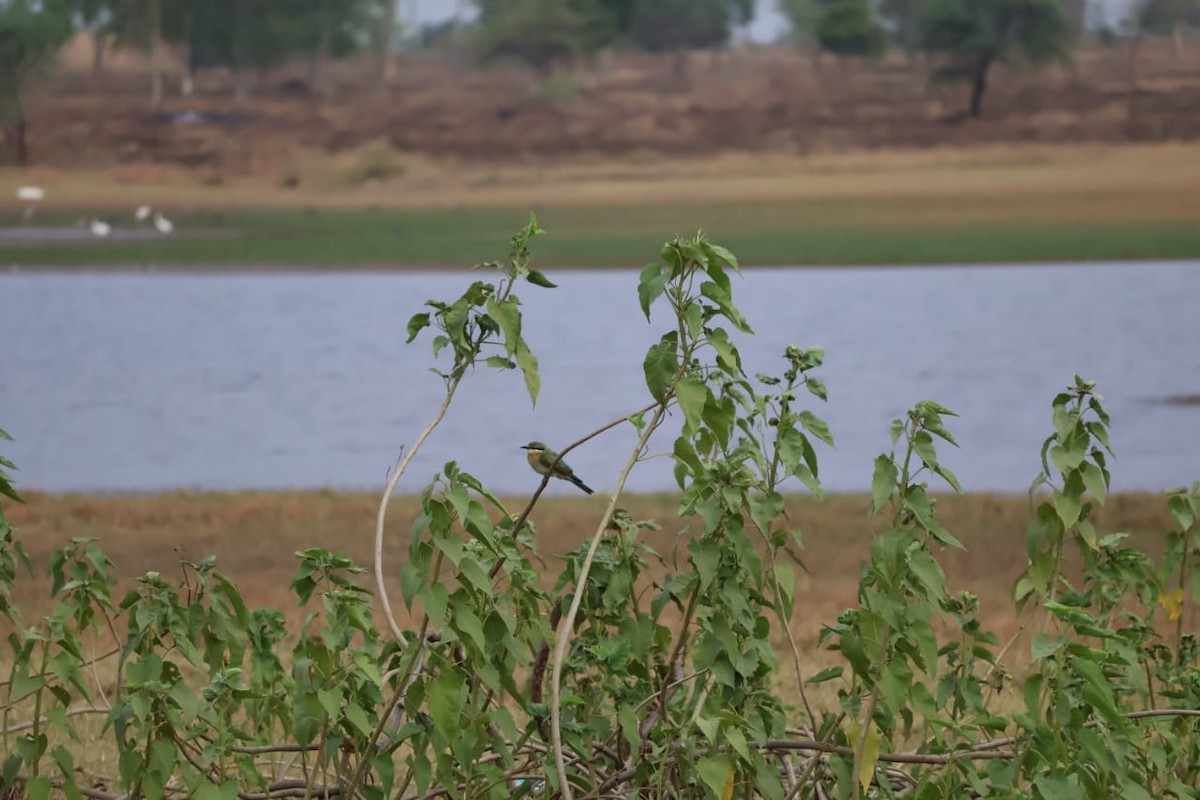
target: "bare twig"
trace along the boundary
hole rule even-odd
[[[3,729],[0,733],[5,735],[30,729],[38,725],[47,723],[50,721],[48,717],[44,715],[37,720],[32,720],[17,724]],[[69,709],[65,712],[65,717],[71,717],[89,714],[104,714],[108,713],[109,709],[92,706],[86,706]]]

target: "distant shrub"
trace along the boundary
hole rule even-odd
[[[343,181],[354,185],[358,185],[374,181],[383,181],[403,175],[407,168],[403,155],[398,151],[384,138],[378,138],[361,145],[354,153],[351,161],[342,173]]]

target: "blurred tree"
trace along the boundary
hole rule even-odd
[[[278,18],[275,30],[282,39],[281,45],[285,52],[301,54],[307,58],[309,65],[309,85],[317,95],[328,94],[328,63],[334,59],[343,59],[367,47],[371,42],[373,33],[379,29],[382,20],[388,13],[387,6],[390,0],[275,0]]]
[[[932,80],[971,83],[969,110],[971,116],[980,117],[989,71],[995,63],[1024,64],[1036,68],[1054,60],[1067,61],[1071,42],[1069,22],[1060,0],[927,0],[919,19],[918,40],[921,49],[942,59],[932,76]]]
[[[917,29],[921,8],[926,0],[879,0],[878,9],[880,16],[887,24],[895,43],[909,53],[917,48]]]
[[[818,13],[815,24],[815,36],[822,49],[841,57],[878,58],[886,52],[886,33],[873,16],[866,0],[828,0]]]
[[[5,138],[13,141],[16,163],[23,165],[28,163],[27,121],[22,100],[22,91],[28,78],[49,63],[57,54],[73,33],[73,15],[75,10],[67,0],[0,0],[0,124],[5,132]]]
[[[630,21],[630,38],[637,46],[652,52],[659,52],[720,46],[727,42],[735,26],[748,23],[754,14],[754,0],[637,0]]]
[[[163,93],[163,76],[164,66],[162,48],[164,37],[164,20],[188,0],[85,0],[73,0],[73,5],[83,21],[94,20],[93,34],[98,37],[97,47],[109,46],[135,48],[148,54],[151,68],[150,107],[157,109],[161,104]],[[95,54],[94,60],[103,57]]]
[[[109,26],[113,16],[114,0],[76,0],[75,9],[79,23],[93,36],[93,51],[92,74],[96,78],[102,73],[104,60],[112,34]]]
[[[1200,0],[1143,0],[1137,11],[1138,26],[1140,30],[1153,36],[1170,36],[1173,41],[1176,55],[1182,57],[1184,50],[1184,29],[1190,27],[1200,27]]]
[[[327,68],[330,60],[343,58],[371,45],[378,47],[378,35],[385,23],[389,0],[156,0],[165,4],[161,33],[164,38],[185,51],[184,93],[188,93],[193,76],[201,69],[223,65],[234,71],[234,99],[240,104],[248,100],[252,74],[265,72],[293,58],[304,58],[309,66],[309,85],[318,95],[327,92]],[[147,2],[143,0],[123,0],[127,2]]]
[[[485,61],[501,58],[514,58],[530,66],[544,78],[555,64],[573,58],[584,51],[587,40],[588,16],[561,0],[517,0],[505,3],[492,0],[480,3],[480,34],[478,44],[480,56]]]
[[[779,0],[779,10],[788,20],[791,26],[791,37],[793,44],[800,45],[815,39],[815,30],[817,18],[822,6],[821,0]]]

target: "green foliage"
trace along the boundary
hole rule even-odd
[[[746,0],[639,0],[632,15],[630,37],[635,44],[651,52],[659,52],[719,46],[726,42],[735,24],[745,24],[753,15],[753,3]]]
[[[866,0],[832,0],[817,13],[815,24],[815,36],[821,48],[837,55],[867,58],[880,58],[886,51],[886,33],[873,17]]]
[[[917,28],[922,8],[929,0],[881,0],[878,6],[880,16],[887,23],[893,39],[902,48],[907,51],[913,50],[917,44]]]
[[[375,593],[363,586],[363,569],[338,552],[301,550],[292,587],[305,617],[290,631],[280,610],[249,607],[211,558],[181,564],[181,578],[148,572],[117,600],[113,566],[95,541],[74,538],[48,560],[53,613],[28,625],[11,602],[25,556],[0,515],[0,611],[11,624],[0,750],[0,781],[42,798],[54,789],[76,799],[87,784],[75,767],[84,738],[76,719],[88,713],[104,716],[104,744],[120,753],[109,791],[137,798],[311,796],[520,798],[535,795],[748,798],[900,796],[1040,798],[1193,797],[1199,780],[1200,645],[1181,622],[1200,597],[1200,483],[1168,493],[1174,525],[1158,562],[1117,534],[1098,537],[1090,517],[1109,492],[1109,419],[1093,383],[1079,379],[1054,399],[1027,545],[1030,564],[1013,589],[1022,628],[1041,628],[1017,661],[981,623],[979,597],[947,588],[941,558],[962,543],[939,521],[934,483],[961,491],[938,449],[955,445],[948,408],[922,400],[891,426],[891,447],[874,461],[870,511],[883,519],[861,566],[857,604],[823,627],[819,641],[843,662],[812,673],[789,625],[804,601],[795,592],[802,533],[784,512],[785,491],[821,492],[817,444],[833,446],[833,434],[811,407],[827,400],[821,347],[785,347],[779,374],[746,374],[737,343],[754,332],[735,304],[736,259],[728,250],[698,236],[672,240],[639,276],[636,295],[646,320],[662,329],[641,362],[649,403],[584,435],[562,453],[628,423],[640,436],[592,537],[566,556],[549,590],[533,518],[540,490],[520,509],[511,508],[452,460],[424,487],[404,563],[385,567],[378,547]],[[476,366],[521,370],[533,400],[540,382],[514,289],[521,282],[554,287],[531,263],[530,245],[541,232],[533,218],[511,241],[507,259],[482,265],[496,277],[471,283],[457,300],[430,300],[408,323],[410,341],[428,329],[446,394],[441,409],[401,460],[382,501],[377,536],[394,484]],[[644,536],[659,525],[619,508],[621,492],[655,432],[670,424],[681,514],[695,523],[671,551],[657,551]],[[779,638],[787,640],[798,677],[799,709],[784,705],[775,684]],[[396,621],[382,575],[398,575],[406,624]],[[837,696],[821,705],[807,694],[813,684],[827,684]],[[14,499],[7,462],[0,459],[0,493]],[[117,672],[113,684],[93,677],[101,665]],[[381,611],[389,632],[373,627]]]
[[[726,42],[734,25],[747,23],[753,14],[753,3],[748,0],[518,0],[511,2],[496,0],[478,0],[480,15],[479,52],[485,60],[506,57],[522,61],[545,75],[555,65],[607,46],[627,42],[650,51],[665,51],[716,46]]]
[[[512,58],[523,62],[543,74],[548,73],[555,64],[569,60],[587,50],[590,17],[586,13],[558,0],[517,0],[498,9],[485,17],[478,44],[480,55],[485,60]]]
[[[933,74],[933,80],[971,83],[972,89],[969,109],[972,116],[980,116],[988,73],[994,64],[1026,65],[1035,69],[1055,60],[1067,60],[1071,42],[1070,23],[1060,0],[928,0],[922,9],[918,25],[918,42],[921,49],[939,58],[941,63]]]
[[[1169,35],[1177,32],[1184,27],[1200,28],[1200,0],[1144,0],[1138,9],[1137,20],[1141,29],[1153,35]]]
[[[29,77],[44,67],[55,57],[72,33],[72,9],[68,0],[6,0],[0,3],[0,128],[16,131],[17,159],[20,163],[26,159],[24,133],[25,113],[21,97],[22,89]]]

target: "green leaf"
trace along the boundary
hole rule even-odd
[[[936,452],[933,444],[932,437],[928,431],[922,430],[917,432],[913,438],[913,449],[924,465],[931,469],[935,467],[938,463]]]
[[[718,365],[728,374],[738,376],[742,375],[742,365],[739,352],[732,343],[726,331],[721,328],[707,329],[707,339],[716,352]]]
[[[872,486],[872,497],[871,514],[878,513],[891,495],[897,483],[898,477],[898,471],[891,457],[887,455],[881,454],[876,458]]]
[[[834,666],[823,669],[806,682],[810,685],[817,684],[841,677],[844,673],[844,668],[841,666]]]
[[[678,370],[677,353],[677,334],[669,331],[660,341],[649,348],[643,364],[646,383],[652,397],[660,402],[664,402],[667,398]]]
[[[909,567],[926,590],[930,599],[938,603],[946,597],[945,578],[941,567],[928,551],[924,549],[916,549],[909,556]]]
[[[648,322],[650,318],[650,307],[657,298],[662,295],[671,276],[671,269],[665,269],[661,264],[650,264],[644,268],[639,277],[638,294],[640,304]]]
[[[729,446],[730,437],[737,418],[736,410],[732,398],[727,396],[719,401],[711,395],[705,403],[703,413],[703,419],[716,438],[722,451]]]
[[[713,281],[706,281],[701,286],[701,294],[713,302],[729,322],[744,333],[753,333],[752,328],[740,312],[732,303],[728,292]]]
[[[702,248],[727,263],[730,267],[736,271],[740,270],[738,261],[735,255],[727,249],[719,245],[706,241],[702,243]],[[708,274],[712,274],[711,268]]]
[[[1059,517],[1062,520],[1064,527],[1069,528],[1075,524],[1079,519],[1081,508],[1081,503],[1078,497],[1070,496],[1062,494],[1055,494],[1053,500],[1053,506]]]
[[[546,288],[557,288],[557,285],[553,283],[541,272],[537,270],[529,269],[526,279],[532,284]]]
[[[521,314],[519,308],[519,300],[515,297],[511,296],[501,302],[497,302],[494,297],[489,297],[486,304],[488,316],[496,323],[504,335],[506,353],[511,356],[515,354],[521,340]]]
[[[795,577],[792,565],[784,560],[775,564],[775,578],[781,594],[781,602],[784,607],[785,617],[790,618],[792,609],[794,605]]]
[[[1046,658],[1053,654],[1063,647],[1066,643],[1064,639],[1060,637],[1053,637],[1044,633],[1039,633],[1034,636],[1031,649],[1031,655],[1033,660],[1041,660]]]
[[[540,390],[540,378],[538,361],[522,339],[518,341],[515,355],[517,363],[523,373],[528,393],[531,399],[531,404],[535,406]]]
[[[717,576],[721,557],[720,547],[714,542],[709,540],[699,540],[692,543],[688,548],[700,580],[700,588],[704,589],[712,585]]]
[[[1098,548],[1097,536],[1093,525],[1090,521],[1085,519],[1080,521],[1078,525],[1078,531],[1080,536],[1091,550],[1096,551]]]
[[[30,800],[48,800],[50,792],[51,786],[49,778],[43,775],[29,778],[25,783],[24,787],[26,797]]]
[[[705,404],[709,396],[708,390],[704,383],[691,377],[684,377],[679,380],[675,387],[675,394],[685,419],[684,435],[694,435],[699,429]]]
[[[834,447],[834,441],[827,424],[810,411],[804,410],[798,416],[799,422],[803,428],[831,447]]]
[[[1083,483],[1086,489],[1100,504],[1104,504],[1107,498],[1107,493],[1108,487],[1103,473],[1098,466],[1089,462],[1083,464],[1081,470]]]
[[[406,340],[406,344],[412,342],[423,328],[430,326],[430,314],[426,312],[413,314],[407,325],[407,330],[408,336]]]
[[[446,669],[426,684],[426,695],[430,717],[436,730],[449,741],[454,741],[460,728],[460,717],[465,699],[463,676],[455,670]]]
[[[727,800],[726,787],[730,784],[733,771],[732,765],[728,759],[710,756],[699,759],[697,763],[697,771],[704,783],[718,800]]]
[[[956,493],[962,495],[964,491],[955,474],[945,466],[939,464],[933,468],[933,472],[941,477],[954,489]]]

